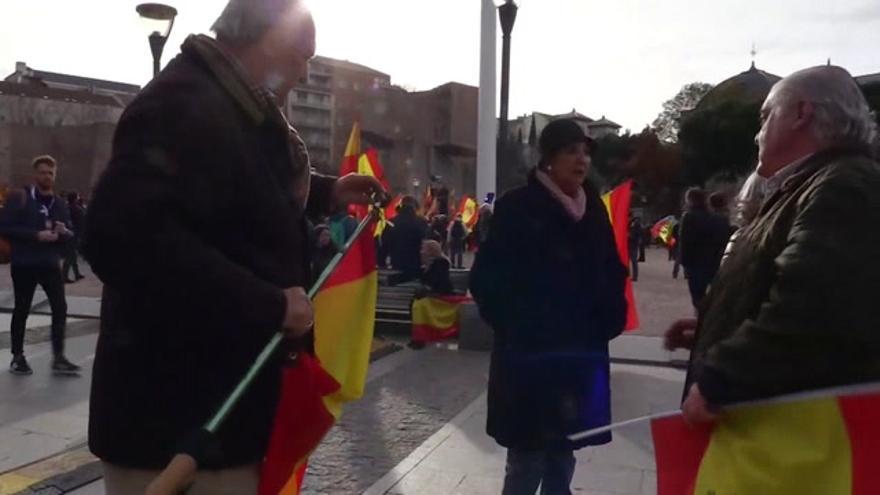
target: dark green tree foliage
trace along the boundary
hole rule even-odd
[[[716,176],[722,179],[731,180],[738,176],[745,175],[755,168],[757,160],[757,147],[755,143],[755,137],[760,128],[760,103],[749,104],[731,100],[708,109],[699,110],[689,113],[683,120],[679,136],[684,162],[684,179],[687,184],[703,185],[708,179]]]
[[[685,114],[696,107],[700,101],[713,87],[710,83],[694,82],[686,85],[671,99],[664,102],[662,111],[655,120],[652,125],[653,131],[661,141],[668,142],[675,142],[677,141],[682,119]]]

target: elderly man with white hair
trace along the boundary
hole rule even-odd
[[[683,412],[694,422],[714,420],[716,407],[730,403],[840,385],[880,381],[880,306],[876,298],[880,269],[880,167],[869,153],[877,137],[876,123],[859,88],[848,72],[832,65],[800,70],[775,85],[761,109],[762,127],[756,138],[760,161],[757,173],[766,179],[770,194],[756,217],[740,233],[700,309],[698,320],[680,320],[667,331],[667,347],[692,348]]]
[[[179,443],[199,428],[222,402],[276,331],[284,331],[290,342],[286,350],[308,347],[314,312],[305,291],[314,278],[310,271],[306,214],[326,212],[338,203],[366,202],[383,188],[374,178],[354,175],[337,179],[312,175],[306,146],[279,110],[279,103],[304,75],[315,50],[315,25],[301,0],[231,0],[213,27],[217,39],[202,35],[189,36],[178,55],[128,106],[117,127],[111,160],[95,191],[86,228],[84,252],[104,286],[101,328],[94,364],[89,431],[90,450],[103,460],[107,494],[140,493],[174,454],[188,447]],[[229,494],[257,493],[259,464],[265,454],[280,391],[283,351],[259,374],[237,408],[219,430],[190,493]]]

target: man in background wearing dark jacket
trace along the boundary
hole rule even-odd
[[[255,494],[279,396],[284,358],[290,350],[309,350],[307,335],[313,324],[313,307],[304,289],[312,283],[306,213],[317,217],[341,203],[368,203],[372,194],[382,193],[382,186],[372,177],[349,175],[338,180],[312,175],[306,145],[280,112],[278,103],[303,76],[315,49],[315,25],[301,0],[231,0],[212,28],[218,37],[190,36],[182,45],[181,52],[127,107],[116,128],[111,161],[96,187],[87,218],[84,252],[97,276],[104,282],[101,328],[95,360],[90,405],[89,446],[103,462],[107,495],[140,493],[181,448],[180,443],[204,424],[239,381],[274,334],[282,329],[290,341],[256,377],[238,406],[216,433],[212,457],[202,460],[191,493]]]
[[[729,236],[729,223],[725,221],[719,216],[709,211],[706,193],[700,188],[690,188],[686,194],[686,202],[687,208],[681,220],[679,238],[681,263],[688,278],[688,285],[693,304],[695,308],[699,306],[711,281],[715,276],[722,255]]]
[[[65,248],[65,243],[70,242],[73,236],[70,217],[65,201],[56,195],[54,189],[57,171],[57,162],[50,156],[46,155],[35,158],[32,165],[35,173],[34,184],[20,191],[10,194],[3,212],[1,232],[9,238],[12,246],[11,259],[11,270],[15,299],[15,306],[11,323],[11,348],[13,359],[10,365],[10,372],[19,375],[29,375],[33,372],[24,355],[24,341],[26,325],[36,287],[39,283],[47,295],[52,313],[51,336],[53,354],[52,371],[57,374],[78,374],[80,367],[70,362],[64,355],[65,332],[67,309],[61,270],[61,256]]]
[[[419,279],[421,275],[421,264],[420,253],[423,240],[427,238],[429,231],[429,226],[426,220],[416,213],[417,203],[414,197],[407,196],[402,199],[399,214],[393,219],[394,225],[386,230],[382,240],[390,256],[392,268],[400,272],[389,278],[389,284],[394,285]]]
[[[880,225],[880,165],[869,153],[877,137],[876,122],[855,80],[841,67],[821,66],[797,72],[776,84],[762,106],[762,127],[758,135],[759,163],[757,171],[775,192],[765,201],[757,217],[742,229],[700,309],[699,320],[679,320],[667,332],[667,347],[692,348],[683,412],[690,421],[712,421],[717,407],[732,403],[827,387],[880,381],[880,309],[875,296],[880,273],[880,259],[875,254],[880,241],[880,229],[864,227]],[[774,479],[764,492],[785,493],[786,479]],[[812,463],[806,469],[821,468]]]

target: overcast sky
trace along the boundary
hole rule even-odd
[[[880,0],[627,0],[523,0],[513,35],[511,116],[534,111],[565,113],[573,108],[596,119],[603,115],[637,131],[653,120],[665,100],[673,96],[682,85],[694,81],[716,83],[749,67],[751,44],[757,45],[757,67],[781,75],[830,60],[858,75],[880,71]],[[359,62],[390,74],[394,83],[417,89],[429,89],[449,81],[478,84],[480,0],[309,0],[318,22],[318,54]],[[0,73],[12,73],[16,61],[24,61],[36,69],[142,84],[151,76],[151,62],[147,41],[134,9],[136,0],[0,0]],[[179,16],[165,52],[164,62],[174,55],[187,34],[207,31],[226,0],[165,0],[179,9]]]

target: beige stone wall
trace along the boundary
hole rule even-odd
[[[17,124],[0,123],[0,182],[15,187],[19,187],[30,183],[32,175],[31,161],[34,157],[43,154],[51,154],[59,163],[57,191],[76,191],[85,196],[89,196],[94,185],[109,160],[115,124],[103,123],[51,127]]]
[[[78,102],[20,96],[7,94],[0,94],[0,124],[23,124],[43,126],[74,126],[101,123],[114,123],[118,121],[123,109],[119,107]]]

